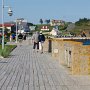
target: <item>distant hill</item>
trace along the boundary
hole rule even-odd
[[[67,32],[69,30],[73,30],[75,27],[75,23],[70,23],[67,28]]]
[[[76,34],[76,35],[80,35],[82,33],[83,30],[86,33],[87,36],[90,36],[90,19],[84,18],[83,19],[79,19],[79,21],[75,22],[75,24],[74,25],[72,24],[68,26],[67,30],[68,29],[68,31],[69,31]],[[74,26],[75,25],[75,26]],[[72,28],[73,27],[73,28]]]

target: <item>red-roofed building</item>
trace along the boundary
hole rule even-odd
[[[49,31],[49,30],[48,26],[42,26],[41,30],[45,31]]]
[[[12,27],[16,25],[15,24],[11,24],[7,23],[9,24],[4,24],[4,27],[10,30],[11,32]],[[0,24],[0,28],[2,28],[2,24]]]

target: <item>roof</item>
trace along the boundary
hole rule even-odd
[[[42,26],[41,30],[49,30],[48,26]]]
[[[16,25],[14,24],[4,24],[5,27],[10,27]],[[2,27],[2,24],[0,24],[0,27]]]

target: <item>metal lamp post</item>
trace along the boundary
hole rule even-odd
[[[2,0],[2,49],[4,49],[4,8],[6,7],[10,8],[8,10],[8,15],[11,16],[12,16],[12,11],[10,7],[8,6],[4,6],[4,0]]]
[[[2,0],[2,49],[4,49],[4,0]]]
[[[19,24],[25,19],[21,18],[18,18],[20,19],[16,19],[16,44],[18,41],[18,29],[17,31],[18,27],[17,29],[18,25],[19,22]]]
[[[17,18],[16,20],[16,44],[17,42],[18,36],[17,33],[18,35],[17,30]]]

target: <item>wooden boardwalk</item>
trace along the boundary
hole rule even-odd
[[[10,58],[0,59],[0,90],[90,90],[90,76],[76,76],[70,75],[66,69],[58,63],[58,61],[52,59],[51,55],[46,52],[42,54],[35,52],[33,52],[32,47],[32,45],[22,45],[21,47],[19,46],[12,52]]]

